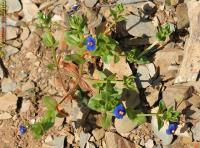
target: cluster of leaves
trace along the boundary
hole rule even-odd
[[[125,19],[122,14],[124,11],[124,5],[123,4],[119,4],[114,7],[115,8],[110,9],[111,16],[112,16],[115,23],[122,21]]]
[[[96,83],[95,82],[94,87],[99,88],[99,93],[91,98],[90,99],[88,103],[88,107],[98,112],[102,113],[103,116],[102,121],[102,125],[104,128],[108,128],[110,126],[112,117],[113,115],[112,113],[114,109],[119,102],[119,100],[121,96],[121,91],[116,89],[114,86],[115,84],[112,83],[113,80],[115,80],[115,75],[108,76],[110,77],[105,78],[106,83]]]
[[[156,37],[158,41],[165,41],[168,36],[172,33],[174,28],[173,29],[173,25],[169,23],[165,23],[167,24],[164,24],[158,28],[158,32],[156,33]]]
[[[44,135],[54,124],[57,113],[58,113],[56,109],[57,104],[56,100],[50,97],[47,96],[43,98],[43,102],[45,106],[47,109],[47,110],[44,114],[40,121],[41,122],[37,122],[32,125],[31,124],[31,129],[35,138],[37,138],[37,139]]]
[[[159,109],[156,116],[157,118],[158,126],[158,130],[159,130],[163,127],[164,123],[164,121],[171,122],[178,122],[178,120],[180,115],[181,114],[172,107],[167,108],[164,102],[164,101],[161,100],[159,103]]]
[[[38,28],[50,28],[51,24],[51,16],[47,14],[46,14],[43,12],[38,12],[38,18],[37,16],[38,20],[38,23],[36,24]]]
[[[127,61],[131,63],[141,64],[145,64],[149,63],[149,62],[145,55],[141,56],[140,55],[141,53],[136,49],[132,49],[131,51],[127,52],[126,57]]]
[[[70,56],[67,56],[66,60],[77,60],[73,62],[79,63],[82,56],[84,51],[86,51],[86,38],[83,36],[87,36],[87,29],[86,18],[83,16],[77,13],[76,13],[70,17],[69,22],[70,27],[70,31],[66,32],[65,35],[65,39],[68,44],[79,48],[76,53]],[[91,55],[93,56],[97,56],[101,57],[103,61],[107,63],[114,57],[114,61],[117,62],[119,59],[117,52],[116,53],[117,42],[111,38],[111,37],[101,33],[95,38],[94,38],[96,41],[96,49],[93,51],[91,51]],[[85,61],[83,60],[81,60],[81,63]]]

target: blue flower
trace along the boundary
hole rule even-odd
[[[28,130],[27,129],[24,125],[20,125],[19,128],[20,135],[26,134],[24,133]]]
[[[96,42],[94,38],[90,35],[90,36],[87,37],[86,42],[85,44],[88,50],[91,51],[95,50],[96,48]]]
[[[176,123],[170,123],[167,130],[166,131],[167,134],[169,135],[173,134],[178,127],[178,124]]]
[[[125,114],[126,114],[126,110],[124,106],[121,104],[120,104],[116,106],[113,112],[114,116],[119,119],[122,119]]]
[[[76,4],[72,6],[72,10],[75,11],[77,11],[79,9],[80,5],[78,4]]]

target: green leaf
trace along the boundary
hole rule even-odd
[[[112,115],[105,113],[104,112],[102,119],[102,127],[106,129],[110,127],[112,120]]]
[[[134,76],[130,75],[132,76],[124,76],[123,81],[124,85],[127,89],[136,90],[136,85],[134,81]]]
[[[165,24],[164,24],[160,27],[158,32],[156,33],[156,37],[158,41],[165,41],[166,39],[174,30],[173,24],[167,23]]]
[[[56,113],[58,113],[54,110],[48,110],[44,115],[44,116],[41,121],[42,126],[44,130],[44,131],[48,131],[54,124],[55,123]]]
[[[135,123],[139,125],[140,125],[146,122],[146,117],[142,115],[144,114],[141,112],[142,111],[131,109],[133,108],[128,108],[126,109],[127,113],[127,114],[129,118],[130,119]]]
[[[65,40],[68,44],[73,45],[77,47],[79,47],[82,43],[83,39],[80,34],[76,33],[77,32],[67,31],[69,32],[65,32]]]
[[[111,16],[112,16],[115,22],[119,22],[123,20],[124,20],[124,19],[121,14],[123,13],[124,9],[124,8],[123,4],[117,4],[114,8],[110,9]]]
[[[44,133],[44,131],[42,127],[41,123],[36,123],[32,125],[31,126],[31,130],[33,134],[34,138],[38,139],[41,138]]]
[[[161,114],[162,113],[167,109],[165,104],[163,100],[162,99],[159,103],[159,107],[158,114]]]
[[[73,54],[69,55],[66,55],[64,59],[64,60],[68,61],[72,61],[78,64],[82,64],[85,63],[85,59],[84,58],[83,59],[81,55],[77,54]]]
[[[51,63],[52,64],[48,64],[47,67],[48,69],[52,71],[53,69],[54,71],[55,66],[56,68],[55,64]]]
[[[114,55],[114,63],[118,63],[120,61],[120,57],[118,55]]]
[[[159,130],[163,127],[164,123],[163,119],[159,116],[157,114],[156,119],[157,117],[158,130]]]
[[[44,34],[43,32],[42,39],[43,43],[46,47],[50,48],[54,47],[54,46],[56,43],[55,39],[51,33],[49,32],[45,32]]]
[[[43,99],[44,104],[47,108],[49,110],[56,110],[57,102],[56,100],[48,96],[45,96]]]
[[[71,28],[71,29],[76,30],[80,33],[81,31],[82,33],[86,25],[86,20],[85,22],[86,18],[81,15],[77,13],[75,13],[75,14],[71,16],[69,20],[69,24]]]
[[[101,100],[101,95],[99,94],[95,96],[94,96],[91,98],[90,99],[88,103],[88,107],[92,109],[93,110],[100,112],[104,112],[105,111],[104,106],[105,105],[103,101],[101,101],[102,99]]]

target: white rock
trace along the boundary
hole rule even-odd
[[[35,88],[35,84],[31,81],[28,81],[22,85],[22,91],[29,91],[34,89]]]
[[[97,141],[101,140],[104,136],[105,135],[105,131],[102,127],[101,129],[94,129],[92,132],[93,135]]]
[[[89,142],[87,142],[86,148],[96,148],[96,147],[93,143]]]
[[[153,148],[154,144],[153,140],[151,139],[149,139],[145,144],[145,148]]]
[[[0,116],[0,120],[4,120],[12,118],[12,117],[9,113],[5,112],[3,113],[1,113]]]
[[[6,109],[7,111],[10,106],[12,109],[16,109],[17,100],[18,100],[17,96],[11,93],[7,93],[6,95],[0,97],[0,110],[6,111]]]
[[[152,129],[154,132],[156,136],[162,140],[162,144],[164,145],[168,145],[172,142],[173,138],[173,135],[170,135],[166,134],[166,130],[168,129],[168,125],[167,124],[163,124],[165,125],[158,131],[158,126],[156,116],[153,116],[151,121]]]
[[[29,109],[31,104],[30,100],[23,100],[21,110],[20,108],[20,112],[27,112]]]
[[[18,32],[19,32],[19,28],[10,26],[7,26],[6,29],[6,40],[9,40],[17,38]]]
[[[155,35],[157,31],[156,32],[156,27],[154,26],[152,22],[148,21],[144,20],[146,21],[141,20],[141,18],[135,15],[129,15],[125,17],[127,21],[126,22],[126,29],[129,31],[127,32],[133,36],[140,37],[141,37],[145,35],[146,36],[150,36],[148,37],[154,36],[155,36]]]
[[[0,63],[0,78],[3,79],[4,77],[4,71],[2,65]]]
[[[8,13],[13,13],[21,10],[21,5],[19,1],[20,0],[6,0],[6,4],[8,9],[7,12]]]
[[[5,58],[7,59],[11,56],[15,54],[19,51],[17,48],[10,46],[6,46],[4,49],[6,53]]]
[[[193,135],[194,140],[199,141],[200,139],[200,122],[199,122],[195,125],[194,126],[192,129]]]
[[[86,0],[84,1],[86,6],[91,8],[96,4],[98,0]]]
[[[128,117],[126,114],[123,118],[124,119],[118,119],[116,118],[114,123],[115,125],[115,127],[118,133],[122,134],[127,133],[131,131],[138,126],[136,125],[138,124],[133,123]]]
[[[50,148],[64,148],[64,146],[65,136],[54,137],[56,136],[50,137],[51,136],[47,137],[48,139],[47,138],[45,144],[49,145],[50,146],[52,147]]]
[[[54,126],[58,128],[59,127],[63,124],[64,120],[64,118],[56,117],[55,121]]]
[[[90,137],[91,136],[90,133],[84,133],[83,130],[80,134],[80,143],[79,144],[80,148],[84,148]]]
[[[21,40],[24,41],[29,37],[30,31],[28,27],[21,27],[23,31],[22,32],[20,36]]]
[[[25,21],[30,22],[28,21],[32,21],[32,19],[37,17],[37,14],[39,11],[38,7],[30,0],[21,0],[21,1],[23,5],[23,9],[24,17]]]
[[[2,92],[8,92],[15,91],[16,87],[17,87],[16,82],[15,83],[12,79],[8,78],[4,78],[2,81],[1,85],[2,89]]]
[[[153,79],[156,75],[156,71],[155,67],[153,63],[149,63],[151,64],[139,65],[137,71],[136,82],[138,83],[138,87],[141,88],[145,88],[151,85],[153,81]]]

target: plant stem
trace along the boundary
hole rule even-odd
[[[137,114],[137,116],[154,116],[159,115],[157,116],[162,116],[164,114],[151,113],[149,114]]]
[[[115,24],[115,22],[112,22],[111,24],[104,32],[105,35],[110,32],[110,30]]]
[[[83,78],[88,79],[94,81],[92,82],[99,83],[107,83],[107,80],[94,79],[86,77]],[[109,82],[113,83],[124,82],[122,81],[124,80],[113,80]]]
[[[51,48],[53,59],[54,63],[56,66],[58,74],[58,76],[60,80],[61,84],[63,88],[66,93],[68,92],[65,87],[62,77],[60,70],[60,69],[56,55],[56,51],[54,46],[53,48]]]
[[[74,92],[76,89],[79,83],[82,76],[83,70],[83,64],[80,65],[79,75],[78,79],[77,79],[73,88],[69,90],[65,96],[58,104],[58,105],[62,104],[62,101],[63,103],[65,99],[73,93],[74,93]]]
[[[159,41],[157,39],[156,41],[143,51],[138,57],[139,58],[140,58],[144,55],[148,53],[151,49],[159,43]]]

